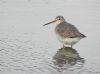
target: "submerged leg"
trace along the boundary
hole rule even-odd
[[[63,43],[63,45],[63,50],[65,47]]]

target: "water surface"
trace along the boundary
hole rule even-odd
[[[5,1],[7,0],[1,0],[0,3],[0,74],[100,74],[100,53],[99,55],[100,49],[99,51],[100,45],[100,33],[99,35],[100,28],[99,23],[100,25],[100,14],[99,16],[100,10],[100,1],[98,0],[74,0],[76,1],[68,0],[43,0],[45,1],[39,0],[33,0],[35,1],[29,0],[11,0]],[[87,36],[88,37],[83,39],[72,48],[67,47],[64,49],[62,49],[62,45],[61,44],[56,38],[54,31],[55,25],[44,26],[42,25],[54,19],[54,18],[59,15],[63,15],[67,21],[75,25],[79,30],[81,32]]]

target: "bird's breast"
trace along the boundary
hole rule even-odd
[[[57,37],[60,42],[66,45],[67,44],[68,45],[72,45],[78,42],[81,38],[80,37],[72,38],[65,38],[58,34],[56,34]]]

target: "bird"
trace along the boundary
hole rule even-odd
[[[66,45],[70,45],[71,47],[72,48],[74,44],[75,44],[81,40],[82,39],[86,37],[84,34],[80,33],[80,31],[72,24],[66,21],[64,17],[62,16],[57,16],[54,20],[50,22],[43,25],[44,26],[49,24],[56,23],[55,32],[58,39],[62,44],[64,49],[66,46]]]

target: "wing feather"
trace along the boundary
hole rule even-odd
[[[69,38],[80,37],[85,37],[85,35],[81,34],[75,26],[69,23],[65,22],[64,22],[60,24],[56,27],[56,32],[61,36],[65,38]]]

